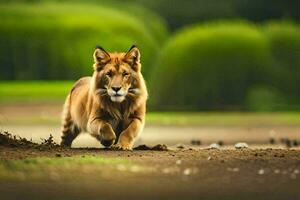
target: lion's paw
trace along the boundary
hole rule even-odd
[[[114,145],[113,144],[112,149],[119,150],[132,151],[133,150],[131,146],[129,145],[123,145],[119,143]]]

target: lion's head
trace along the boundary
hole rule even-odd
[[[102,97],[109,97],[112,102],[121,103],[127,98],[131,98],[140,94],[141,90],[141,74],[140,70],[141,66],[140,61],[140,54],[139,50],[136,46],[132,46],[127,53],[109,53],[105,51],[102,47],[96,47],[94,54],[94,70],[95,92]]]

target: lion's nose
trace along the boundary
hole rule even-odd
[[[117,92],[122,88],[120,87],[112,87],[112,89],[116,92]]]

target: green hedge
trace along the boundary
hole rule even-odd
[[[292,23],[282,22],[271,22],[264,25],[263,30],[270,44],[271,51],[273,59],[272,67],[272,71],[271,71],[273,79],[271,84],[278,89],[287,96],[296,98],[300,99],[300,35],[300,26],[296,24]]]
[[[300,14],[299,10],[300,4],[299,0],[264,0],[189,0],[185,1],[181,0],[131,0],[131,1],[140,3],[143,5],[152,9],[166,19],[171,29],[175,30],[181,27],[195,23],[204,22],[209,20],[230,19],[234,19],[239,18],[257,22],[272,19],[287,19],[300,20]],[[118,0],[121,1],[125,0]]]
[[[296,25],[283,23],[273,23],[262,26],[240,21],[238,22],[223,22],[198,25],[186,28],[173,36],[163,48],[155,69],[151,72],[150,83],[150,103],[152,108],[160,110],[212,110],[216,109],[233,110],[272,110],[299,107],[299,91],[300,71],[299,42],[300,32]],[[296,106],[289,106],[292,101]]]
[[[157,67],[153,70],[150,83],[152,98],[152,104],[155,108],[162,109],[219,109],[234,108],[242,104],[245,98],[246,92],[250,84],[255,83],[264,83],[271,58],[269,51],[269,47],[264,35],[254,25],[242,22],[230,23],[225,22],[205,25],[200,25],[187,28],[179,32],[170,40],[162,51]]]
[[[95,45],[100,44],[109,51],[125,51],[134,43],[140,45],[144,73],[147,74],[153,60],[157,55],[157,50],[166,37],[167,33],[166,28],[160,18],[148,11],[141,13],[142,10],[134,13],[124,7],[123,9],[117,6],[102,5],[98,6],[92,4],[68,3],[53,3],[15,4],[0,4],[0,16],[1,20],[0,33],[0,79],[73,79],[83,75],[89,75],[92,71],[92,55]],[[150,23],[146,24],[148,19],[153,19]]]

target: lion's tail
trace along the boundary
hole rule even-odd
[[[62,124],[61,130],[62,132],[62,139],[61,144],[64,145],[70,146],[72,144],[69,144],[69,138],[72,133],[73,125],[73,123],[70,111],[71,99],[70,93],[66,99],[63,107],[62,118],[61,124]]]

